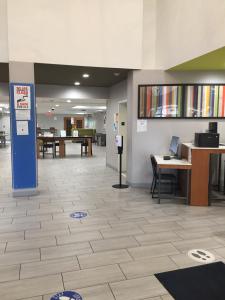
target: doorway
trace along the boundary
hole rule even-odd
[[[118,123],[119,123],[118,128],[118,134],[122,136],[123,136],[123,149],[122,168],[122,172],[125,173],[126,173],[127,169],[127,100],[126,100],[119,102],[119,107],[118,112],[119,110]]]

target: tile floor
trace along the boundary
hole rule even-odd
[[[200,247],[212,251],[218,260],[225,260],[225,207],[220,203],[211,207],[189,207],[177,201],[164,201],[159,205],[152,200],[147,190],[130,188],[122,191],[111,188],[112,184],[117,183],[117,174],[112,170],[105,167],[105,157],[104,148],[94,147],[94,158],[80,158],[78,145],[68,144],[67,149],[68,157],[64,159],[54,159],[50,157],[39,161],[39,181],[40,195],[30,198],[19,198],[15,199],[11,198],[10,157],[10,148],[0,149],[0,291],[1,299],[8,300],[49,300],[52,295],[65,289],[76,290],[86,300],[167,300],[172,299],[154,276],[154,273],[196,265],[186,254],[189,249]],[[75,211],[86,211],[88,216],[81,220],[71,219],[69,214]],[[75,150],[78,155],[73,155]]]

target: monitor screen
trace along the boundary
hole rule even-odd
[[[172,136],[172,137],[169,150],[171,150],[169,151],[173,153],[171,154],[177,155],[178,153],[179,139],[180,138],[176,136]]]

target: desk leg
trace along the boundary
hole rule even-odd
[[[88,140],[88,157],[91,157],[92,155],[92,142],[90,138]]]
[[[161,198],[161,168],[159,168],[158,175],[159,176],[158,181],[158,204],[160,204]]]
[[[60,158],[64,158],[65,156],[65,141],[64,140],[60,140],[59,143],[59,156]]]

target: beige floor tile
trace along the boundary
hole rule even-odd
[[[106,239],[102,240],[92,241],[90,242],[91,246],[94,251],[95,252],[120,249],[131,247],[134,247],[139,245],[137,241],[132,237],[119,237],[121,238]]]
[[[32,216],[18,217],[13,218],[13,224],[32,223],[40,222],[44,221],[48,221],[52,220],[52,215],[50,214],[47,215],[36,216]]]
[[[0,239],[1,243],[10,241],[23,240],[24,240],[24,231],[16,231],[18,232],[0,233]]]
[[[177,269],[176,265],[169,257],[165,256],[166,257],[158,257],[145,259],[141,259],[141,260],[124,263],[120,263],[120,266],[122,270],[126,277],[126,278],[130,279],[139,277],[143,277],[151,275],[154,275],[154,273],[158,273],[172,270]]]
[[[160,244],[145,246],[138,247],[132,248],[128,248],[128,251],[135,260],[144,258],[153,257],[165,256],[179,253],[179,251],[171,244],[168,243],[164,244]]]
[[[37,239],[46,237],[50,237],[58,235],[63,235],[63,236],[71,234],[69,233],[69,229],[64,229],[54,230],[56,229],[50,230],[41,229],[39,230],[27,230],[25,233],[25,239]]]
[[[122,280],[126,279],[125,278],[120,269],[117,265],[108,265],[110,266],[106,266],[90,269],[88,269],[72,272],[63,273],[63,277],[64,283],[66,289],[74,289],[97,285],[105,283],[118,281]]]
[[[105,223],[101,224],[97,224],[93,225],[95,224],[90,225],[82,224],[69,224],[69,226],[71,233],[75,234],[76,233],[80,232],[97,231],[101,229],[109,229],[111,228],[109,224]]]
[[[45,260],[61,258],[66,257],[73,257],[77,255],[82,254],[92,253],[91,247],[90,247],[89,243],[85,242],[81,243],[77,243],[65,245],[50,247],[45,248],[41,248],[41,260]]]
[[[165,231],[169,231],[169,230],[173,231],[178,230],[182,230],[182,227],[175,222],[165,222],[167,223],[160,222],[160,223],[144,225],[140,225],[140,226],[144,232],[149,233],[161,232]]]
[[[0,282],[4,282],[16,280],[19,280],[20,265],[14,265],[10,266],[1,266],[0,269]]]
[[[40,223],[36,222],[37,223],[31,223],[15,224],[1,225],[0,230],[0,234],[4,232],[6,233],[7,232],[13,232],[26,230],[31,229],[39,229],[40,227]]]
[[[142,278],[141,278],[123,281],[122,282],[110,283],[113,293],[116,299],[117,300],[136,300],[159,296],[165,294],[165,290],[159,282],[154,276],[150,276]]]
[[[87,232],[83,233],[84,232],[74,233],[73,234],[66,236],[57,236],[57,243],[60,245],[69,244],[77,242],[83,242],[87,241],[96,240],[102,239],[102,235],[97,231],[89,231],[91,232]]]
[[[118,250],[101,252],[92,254],[84,255],[79,255],[78,258],[79,263],[82,269],[88,268],[92,268],[105,265],[115,264],[123,262],[131,261],[132,257],[128,254],[127,250],[123,249],[124,250]]]
[[[180,251],[188,251],[192,249],[198,248],[205,249],[210,249],[217,248],[221,247],[221,244],[216,241],[215,239],[211,238],[198,238],[200,239],[186,240],[175,242],[171,243]]]
[[[99,286],[89,287],[81,289],[76,290],[81,296],[83,300],[115,300],[110,289],[108,285],[101,285]]]
[[[22,279],[27,278],[44,276],[63,272],[79,270],[79,265],[76,257],[72,258],[68,257],[70,258],[65,257],[67,258],[62,258],[54,260],[49,260],[37,262],[23,264],[21,265],[20,278]]]
[[[42,277],[30,279],[26,279],[15,281],[8,282],[4,283],[0,283],[0,294],[2,299],[7,300],[14,300],[31,297],[45,294],[53,292],[56,290],[63,290],[63,285],[61,275],[51,275],[53,276]]]
[[[101,231],[102,234],[105,239],[112,238],[120,237],[125,236],[131,236],[139,234],[143,234],[143,231],[140,229],[136,227],[124,228],[126,229],[122,228],[119,227],[119,228],[108,229],[102,230]]]
[[[21,250],[25,250],[39,248],[43,247],[56,246],[56,239],[53,237],[49,237],[51,238],[34,239],[30,240],[24,240],[23,242],[19,241],[15,241],[9,242],[7,244],[6,252],[17,251]]]
[[[166,231],[168,232],[163,232],[147,234],[135,236],[135,237],[139,243],[143,245],[152,244],[163,243],[175,241],[181,240],[181,238],[175,233],[171,231]]]
[[[35,297],[23,299],[20,300],[42,300],[42,296],[37,296],[39,297]]]
[[[40,261],[40,253],[39,249],[35,249],[31,250],[23,251],[4,253],[6,254],[0,255],[0,266],[12,265],[17,264],[29,262]]]

